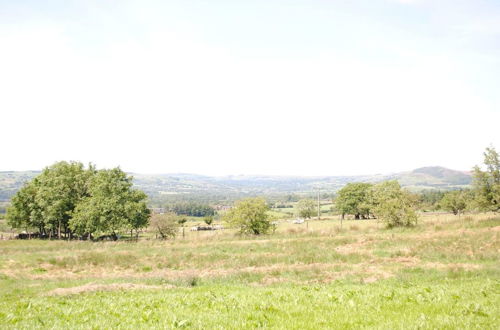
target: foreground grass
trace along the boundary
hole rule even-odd
[[[9,241],[0,242],[0,323],[3,328],[126,328],[149,327],[174,328],[254,328],[259,327],[309,329],[326,328],[450,328],[498,329],[500,325],[500,245],[499,237],[500,219],[490,214],[458,219],[448,216],[427,216],[417,228],[402,230],[385,230],[373,221],[347,221],[341,231],[333,221],[311,222],[308,228],[283,222],[275,235],[258,238],[239,237],[230,232],[198,236],[192,233],[185,239],[172,242],[142,241],[135,243],[118,242],[96,243],[87,242]]]
[[[456,329],[460,328],[495,329],[499,324],[499,282],[469,274],[455,274],[455,278],[444,277],[436,281],[413,275],[405,279],[393,279],[370,284],[339,282],[326,285],[282,285],[267,287],[253,287],[241,285],[226,285],[214,283],[203,283],[193,288],[183,287],[91,292],[78,295],[48,296],[37,293],[35,288],[5,295],[1,303],[0,321],[5,328],[43,327],[70,328],[133,328],[145,326],[167,328],[185,327],[200,328],[247,328],[264,327],[306,329],[331,328],[350,328],[373,327],[382,329],[393,328],[443,328]]]

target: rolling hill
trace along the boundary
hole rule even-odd
[[[215,177],[191,174],[163,174],[149,175],[132,173],[135,186],[143,190],[153,199],[157,198],[166,199],[170,198],[181,199],[204,196],[219,199],[231,199],[244,196],[257,195],[312,194],[319,188],[322,192],[333,193],[349,182],[377,182],[385,180],[397,180],[404,186],[414,191],[429,190],[447,190],[465,188],[471,183],[471,173],[434,166],[419,168],[412,171],[381,175],[383,174],[359,176],[332,176],[310,177],[288,176],[265,176],[247,175]],[[0,173],[0,201],[7,201],[24,183],[40,173],[39,171],[27,171],[21,172],[8,171]]]

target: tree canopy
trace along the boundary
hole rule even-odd
[[[132,177],[128,176],[118,168],[107,170],[97,170],[91,165],[86,169],[80,162],[59,162],[44,169],[42,173],[26,184],[12,199],[12,204],[7,213],[8,224],[15,228],[21,228],[27,230],[36,228],[41,236],[62,236],[71,237],[74,233],[81,236],[107,232],[115,237],[117,232],[123,230],[137,230],[146,226],[148,222],[149,214],[145,201],[147,196],[141,191],[132,189]]]
[[[480,166],[475,166],[473,170],[473,179],[474,203],[477,208],[483,211],[493,211],[497,212],[500,211],[500,158],[498,153],[492,146],[484,151],[484,164],[487,170],[482,170]]]
[[[440,205],[442,209],[452,212],[455,215],[459,215],[467,208],[467,204],[468,198],[466,191],[451,191],[446,193],[445,193],[443,197],[440,202]]]
[[[349,183],[341,189],[338,193],[334,201],[335,207],[342,215],[342,217],[347,214],[351,214],[355,216],[355,219],[365,218],[369,218],[370,214],[370,190],[373,184],[367,183]]]
[[[314,215],[315,209],[315,204],[313,200],[311,199],[302,199],[297,203],[296,207],[298,216],[304,218],[310,219]]]
[[[373,186],[372,191],[372,206],[374,214],[385,222],[387,227],[410,226],[416,225],[418,218],[415,208],[416,198],[402,188],[398,182],[394,180],[395,181],[386,181]]]
[[[266,201],[262,198],[248,198],[236,202],[235,206],[226,213],[223,219],[231,226],[238,228],[241,234],[250,234],[259,235],[268,233],[271,228],[271,222],[269,221],[268,208]]]

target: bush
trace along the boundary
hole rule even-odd
[[[155,230],[158,235],[160,239],[164,239],[175,238],[178,232],[179,222],[179,217],[174,213],[166,213],[164,214],[154,214],[151,218],[150,223],[151,221],[151,227]]]
[[[246,198],[248,199],[241,200],[236,203],[235,207],[229,210],[224,217],[224,220],[231,226],[239,228],[241,234],[252,234],[256,235],[265,234],[269,232],[271,228],[271,223],[269,219],[269,215],[267,213],[268,207],[264,199],[260,198]]]
[[[418,218],[415,208],[415,201],[412,195],[402,189],[397,181],[386,181],[374,186],[373,191],[374,212],[378,218],[383,220],[388,228],[403,226],[407,227],[416,225]]]

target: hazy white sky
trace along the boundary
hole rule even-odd
[[[120,166],[127,171],[147,173],[189,172],[204,174],[279,174],[326,175],[384,173],[434,165],[466,170],[482,160],[482,150],[491,144],[500,147],[500,3],[496,0],[371,0],[349,1],[304,0],[116,1],[46,1],[0,0],[0,170],[40,169],[58,160],[77,160],[96,163],[100,167]]]

